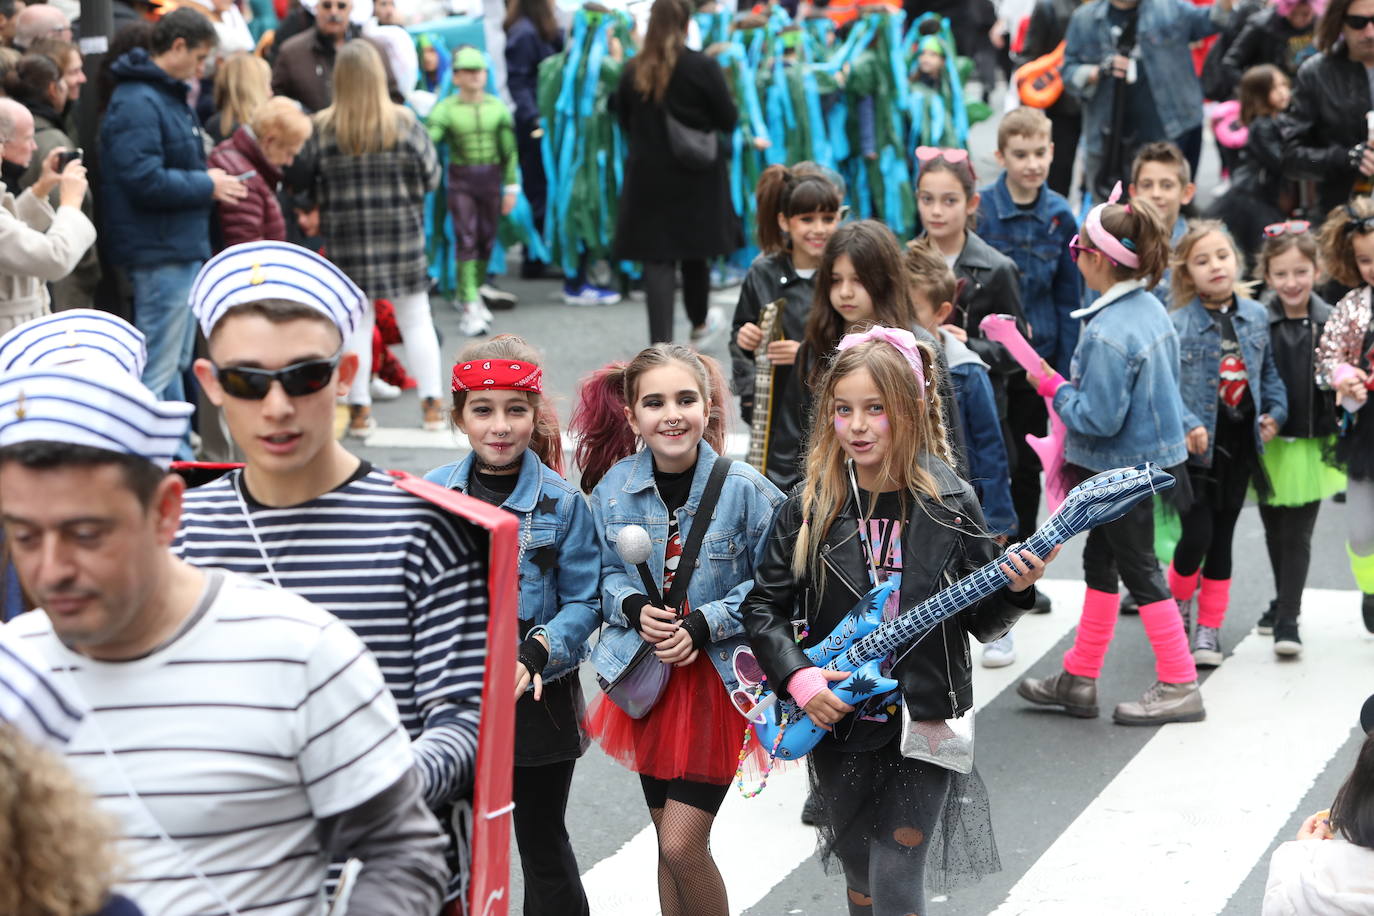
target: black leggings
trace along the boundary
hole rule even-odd
[[[1303,505],[1278,507],[1261,505],[1259,509],[1265,532],[1266,543],[1275,581],[1276,593],[1276,619],[1283,621],[1294,621],[1299,616],[1303,591],[1307,579],[1311,556],[1311,540],[1320,505],[1320,500]]]
[[[1012,378],[1008,383],[1007,390],[1008,405],[1006,429],[1010,431],[1010,440],[1006,443],[1010,462],[1010,491],[1018,527],[1015,537],[1019,542],[1028,538],[1036,531],[1042,485],[1040,460],[1025,438],[1027,434],[1045,436],[1048,419],[1044,399],[1023,381]]]
[[[576,759],[537,766],[515,766],[513,785],[513,825],[519,851],[524,884],[524,916],[587,916],[590,908],[581,882],[579,867],[570,843],[565,821],[569,794]]]
[[[668,800],[679,802],[709,813],[713,816],[717,814],[730,788],[729,784],[723,785],[716,785],[679,779],[671,780],[662,780],[640,775],[641,786],[647,806],[652,809],[664,808]]]
[[[1140,606],[1171,598],[1168,587],[1154,550],[1154,521],[1152,500],[1144,500],[1118,520],[1093,528],[1089,533],[1083,551],[1084,576],[1087,587],[1101,592],[1114,593],[1118,591],[1118,577]]]
[[[1216,508],[1199,501],[1181,515],[1181,535],[1173,556],[1173,566],[1176,573],[1185,577],[1194,575],[1201,565],[1203,577],[1214,580],[1229,580],[1232,575],[1232,545],[1235,529],[1242,507]]]
[[[675,280],[679,263],[668,261],[646,261],[643,268],[643,283],[647,308],[651,343],[671,342],[673,338]],[[692,327],[702,326],[707,320],[710,288],[710,270],[707,260],[680,261],[684,306]]]

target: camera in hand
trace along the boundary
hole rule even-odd
[[[64,150],[59,153],[56,170],[60,175],[71,162],[80,160],[83,156],[83,152],[82,148]]]

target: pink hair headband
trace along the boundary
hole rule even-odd
[[[837,351],[844,351],[863,343],[874,341],[884,342],[897,349],[910,366],[915,376],[923,399],[926,385],[921,356],[917,348],[917,339],[910,331],[878,325],[860,333],[846,334],[837,345]]]
[[[1097,249],[1119,265],[1130,268],[1139,268],[1139,256],[1103,227],[1101,220],[1101,215],[1105,207],[1118,201],[1122,193],[1122,184],[1118,181],[1107,201],[1092,208],[1089,212],[1084,223],[1085,233]],[[1129,212],[1129,203],[1125,206]]]

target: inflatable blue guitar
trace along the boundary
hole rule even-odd
[[[1001,557],[888,622],[881,619],[893,586],[888,582],[873,588],[823,641],[804,651],[816,666],[854,673],[831,688],[842,700],[854,705],[897,689],[897,680],[881,676],[878,666],[885,657],[914,642],[946,618],[1006,586],[1010,580],[1000,567]],[[1070,490],[1060,507],[1025,543],[1008,548],[1008,552],[1025,548],[1043,558],[1057,545],[1090,528],[1119,519],[1143,499],[1174,486],[1175,479],[1152,463],[1099,473]],[[758,742],[776,758],[794,760],[804,757],[825,735],[793,701],[778,698],[774,692],[761,690],[762,668],[748,648],[737,648],[733,666],[742,686],[731,695],[734,707],[752,723]]]

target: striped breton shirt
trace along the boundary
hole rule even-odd
[[[61,643],[41,610],[21,615],[5,627],[42,657],[50,675],[90,708],[65,749],[67,762],[118,824],[123,871],[118,889],[150,914],[224,914],[226,901],[238,912],[274,916],[321,915],[328,856],[316,836],[319,821],[351,810],[387,790],[414,765],[410,747],[374,659],[347,625],[298,597],[244,577],[215,571],[186,625],[167,643],[139,659],[105,663],[75,653]]]
[[[462,521],[418,497],[396,488],[388,475],[364,462],[353,478],[329,493],[303,504],[276,509],[255,502],[244,486],[240,469],[185,494],[180,528],[172,549],[192,565],[228,569],[279,585],[342,618],[373,652],[397,704],[402,724],[414,742],[427,804],[439,811],[470,792],[475,757],[486,640],[487,606],[484,558]]]

